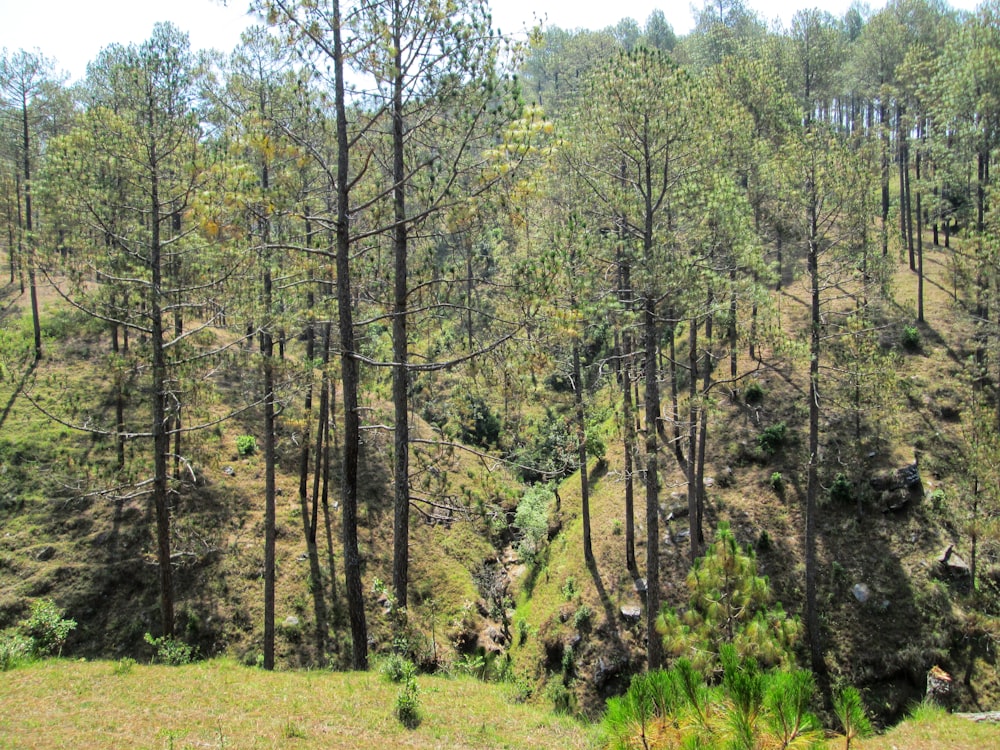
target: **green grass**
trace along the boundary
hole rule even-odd
[[[503,688],[469,679],[419,675],[421,720],[417,729],[405,729],[393,714],[398,686],[387,682],[376,672],[333,673],[325,671],[269,673],[221,659],[182,667],[136,665],[123,673],[114,662],[47,660],[4,673],[0,685],[0,747],[10,750],[60,748],[344,748],[374,747],[453,748],[596,748],[596,729],[531,705],[508,703]]]
[[[867,739],[854,741],[851,746],[854,750],[982,750],[996,747],[1000,741],[1000,728],[997,724],[979,723],[949,713],[942,709],[922,705],[917,707],[907,720],[884,734]],[[833,750],[845,747],[843,738],[828,742],[828,749]]]

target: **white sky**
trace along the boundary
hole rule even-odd
[[[0,0],[0,47],[10,50],[38,48],[76,81],[85,74],[86,66],[102,48],[112,43],[139,43],[150,37],[154,22],[169,20],[188,33],[194,49],[214,47],[227,52],[236,47],[241,31],[254,21],[246,15],[247,0],[228,0],[228,8],[219,0],[43,0]],[[491,0],[495,26],[508,33],[530,26],[539,15],[546,23],[569,29],[580,28],[600,29],[632,16],[642,26],[654,8],[661,7],[677,35],[688,33],[693,23],[690,0]],[[806,7],[819,7],[840,17],[850,5],[851,0],[747,0],[747,4],[768,21],[779,19],[787,24],[796,10]],[[972,9],[977,0],[951,0],[952,7]],[[870,0],[871,7],[882,7],[886,0]],[[704,0],[697,0],[696,7],[702,7]]]

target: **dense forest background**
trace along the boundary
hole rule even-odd
[[[260,22],[229,55],[192,51],[179,28],[159,24],[144,44],[107,47],[71,87],[40,52],[5,51],[0,62],[0,246],[8,263],[0,344],[0,627],[14,626],[38,597],[52,597],[79,622],[65,651],[94,657],[142,653],[146,633],[265,666],[368,667],[370,653],[403,653],[426,669],[454,667],[511,680],[567,709],[593,714],[636,673],[691,653],[699,577],[687,573],[717,537],[734,539],[770,582],[744,593],[727,573],[711,584],[715,630],[732,633],[756,612],[749,654],[777,632],[800,663],[829,682],[860,685],[877,716],[897,717],[936,664],[954,674],[958,705],[996,707],[1000,596],[1000,277],[993,163],[1000,141],[1000,5],[993,1],[968,14],[929,0],[895,0],[874,14],[857,4],[842,18],[803,9],[787,28],[770,28],[737,0],[706,3],[691,34],[677,38],[661,11],[599,32],[540,28],[522,45],[494,34],[485,3],[420,0],[326,3],[259,0]]]

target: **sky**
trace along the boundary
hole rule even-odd
[[[228,52],[236,46],[242,30],[255,21],[246,14],[247,0],[207,0],[0,0],[0,48],[38,50],[56,61],[57,69],[68,72],[71,81],[84,77],[87,63],[95,58],[100,50],[111,43],[140,43],[149,38],[154,22],[170,21],[189,33],[192,49],[215,48]],[[582,28],[597,29],[616,24],[621,18],[632,17],[642,25],[654,9],[660,7],[677,35],[688,33],[694,23],[691,5],[681,0],[491,0],[494,26],[506,33],[514,33],[538,21],[568,29]],[[747,5],[768,21],[779,20],[787,25],[796,10],[807,7],[818,7],[840,17],[847,10],[852,0],[746,0]],[[951,0],[952,7],[972,9],[977,0]],[[868,0],[872,8],[884,6],[884,0]],[[702,7],[704,0],[698,0],[696,7]]]

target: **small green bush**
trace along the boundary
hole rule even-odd
[[[406,728],[413,729],[420,725],[419,689],[415,679],[409,678],[404,684],[396,699],[395,712],[398,719]]]
[[[154,638],[148,631],[144,636],[145,642],[154,648],[154,653],[151,662],[174,666],[181,666],[191,663],[194,658],[194,647],[178,639],[164,636]]]
[[[574,626],[579,630],[587,628],[591,625],[593,618],[593,611],[588,605],[584,603],[577,610],[574,615]]]
[[[64,644],[69,634],[77,625],[76,620],[62,618],[63,612],[50,600],[46,599],[40,599],[32,603],[29,617],[21,622],[18,627],[19,632],[30,640],[32,655],[42,657],[53,655],[60,655]]]
[[[612,526],[612,535],[621,535],[623,531],[623,525],[621,519],[614,519]]]
[[[568,576],[561,590],[562,595],[567,602],[572,601],[579,593],[579,589],[574,576]]]
[[[417,670],[415,665],[410,660],[398,653],[389,653],[381,663],[379,670],[383,676],[391,682],[396,683],[401,683],[411,679],[415,678]]]
[[[776,471],[772,473],[770,480],[770,485],[772,490],[779,495],[783,495],[785,486],[782,473]]]
[[[31,660],[32,650],[31,640],[16,632],[0,633],[0,672],[7,671]]]
[[[945,491],[939,488],[931,492],[929,498],[933,511],[940,511],[944,509],[946,498]]]
[[[543,485],[535,485],[527,490],[517,507],[514,520],[514,525],[520,533],[521,537],[517,545],[518,551],[524,559],[530,562],[541,550],[548,532],[548,522],[549,508],[554,498],[552,491]]]
[[[853,495],[851,484],[846,475],[842,473],[838,473],[835,477],[829,492],[830,500],[836,503],[851,503]]]
[[[251,435],[241,435],[236,438],[236,447],[239,456],[244,457],[249,456],[255,453],[257,449],[257,445],[255,437]]]
[[[766,427],[757,439],[758,447],[764,455],[769,457],[774,455],[787,442],[787,427],[784,421]]]
[[[524,645],[527,641],[530,635],[530,626],[527,620],[522,618],[517,620],[516,626],[519,640],[519,645]]]
[[[751,381],[746,387],[744,391],[744,399],[747,404],[758,404],[762,402],[764,395],[764,391],[762,385],[757,381]]]
[[[904,326],[901,340],[902,346],[906,351],[913,352],[917,352],[921,350],[922,344],[921,335],[919,329],[915,326]]]

